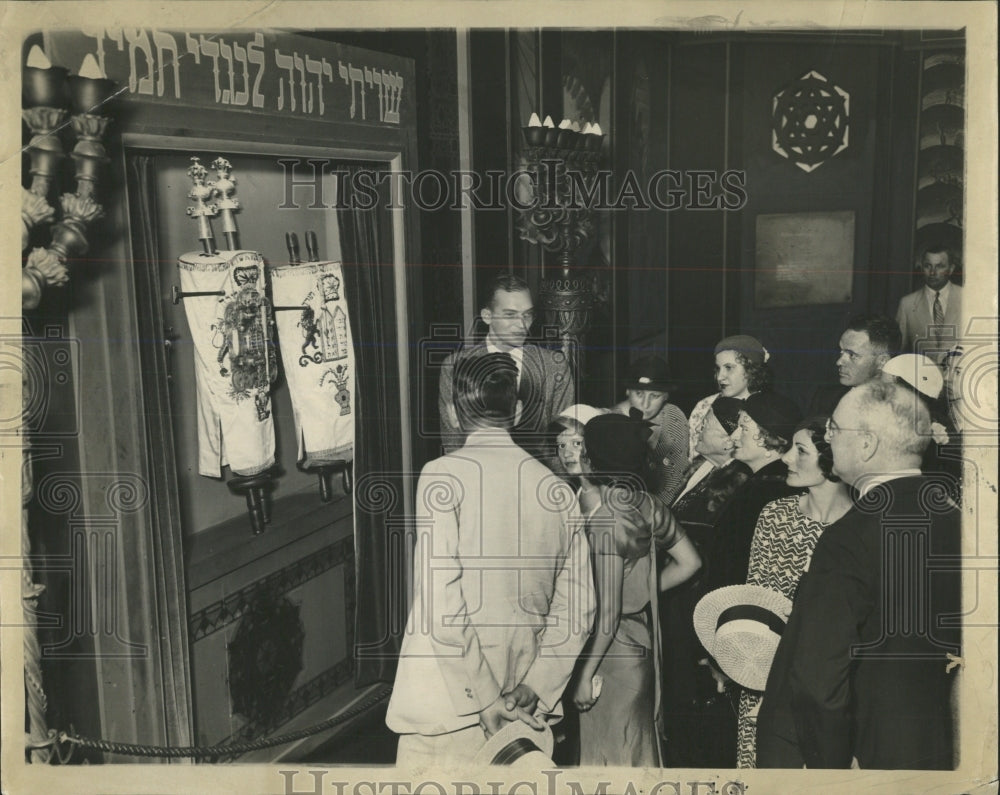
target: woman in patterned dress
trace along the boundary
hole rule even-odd
[[[689,458],[693,460],[696,455],[695,450],[705,416],[714,400],[721,395],[743,400],[752,394],[771,389],[774,377],[767,363],[771,356],[758,339],[748,335],[735,335],[723,339],[715,347],[715,379],[718,385],[718,392],[702,399],[696,404],[689,417]]]
[[[802,494],[784,497],[769,503],[764,507],[757,522],[751,547],[747,584],[763,586],[779,592],[793,601],[799,580],[808,567],[812,552],[825,527],[841,518],[851,507],[851,499],[845,484],[832,473],[832,455],[829,443],[825,442],[826,417],[813,417],[800,422],[794,433],[792,446],[781,458],[788,468],[787,482],[789,486],[808,489]],[[741,688],[738,731],[738,768],[755,768],[756,716],[763,693]]]

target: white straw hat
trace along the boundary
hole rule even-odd
[[[758,585],[734,585],[715,590],[705,595],[696,605],[694,613],[694,626],[700,641],[724,673],[740,685],[753,690],[764,691],[773,658],[792,607],[791,601],[779,592]]]
[[[607,410],[597,408],[584,404],[575,404],[568,407],[559,413],[558,417],[563,417],[575,420],[584,426],[593,418],[607,413]]]
[[[921,394],[933,400],[937,399],[940,395],[944,385],[944,379],[941,370],[935,362],[923,354],[904,354],[895,357],[886,362],[882,368],[882,372],[895,376],[904,381]]]
[[[473,761],[476,766],[497,765],[511,766],[526,771],[533,771],[536,775],[542,771],[557,767],[551,758],[554,746],[554,738],[550,727],[546,723],[543,730],[534,729],[522,720],[514,720],[490,737],[485,744],[477,753]]]

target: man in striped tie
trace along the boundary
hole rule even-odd
[[[962,288],[950,280],[957,263],[957,254],[942,245],[932,245],[923,252],[920,266],[924,275],[924,287],[903,297],[898,305],[897,318],[903,337],[903,352],[923,352],[938,363],[942,362],[946,353],[957,341],[960,330]]]

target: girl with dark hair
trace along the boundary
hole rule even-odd
[[[587,460],[582,467],[581,510],[586,519],[593,560],[598,609],[593,632],[581,655],[577,681],[570,692],[580,713],[580,765],[591,766],[662,766],[656,726],[659,718],[659,630],[657,594],[686,580],[696,572],[701,562],[695,549],[669,512],[663,511],[647,492],[649,423],[636,416],[609,414],[595,417],[586,424],[584,437]],[[668,551],[668,560],[661,572],[657,570],[655,546],[639,558],[633,554],[623,518],[636,512],[648,521],[659,546]]]
[[[791,487],[807,489],[804,493],[781,498],[765,505],[757,521],[752,542],[746,582],[775,590],[793,601],[800,577],[807,569],[814,547],[827,526],[841,518],[852,506],[851,498],[845,485],[832,471],[833,459],[829,443],[825,439],[827,417],[813,417],[800,422],[795,428],[791,448],[781,457],[787,468],[786,484]],[[760,692],[741,688],[738,733],[738,768],[755,768],[756,715],[762,696]]]

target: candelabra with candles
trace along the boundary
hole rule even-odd
[[[87,56],[78,75],[70,76],[66,68],[52,65],[39,46],[32,47],[22,75],[22,117],[32,135],[26,147],[30,161],[30,186],[22,189],[22,252],[27,252],[22,265],[22,308],[36,309],[46,287],[65,285],[69,279],[68,263],[87,251],[86,226],[102,215],[102,209],[95,199],[100,167],[108,159],[102,141],[110,119],[100,114],[114,94],[116,85],[102,76],[92,55]],[[22,602],[24,614],[24,669],[28,733],[25,741],[31,761],[43,763],[51,761],[51,732],[47,727],[47,704],[40,663],[41,651],[37,633],[38,602],[45,586],[35,582],[31,559],[31,538],[28,506],[34,493],[29,437],[22,435],[23,452],[21,541],[22,553]],[[27,253],[33,228],[55,222],[56,212],[49,202],[49,194],[61,181],[61,167],[66,157],[60,135],[68,117],[78,141],[70,154],[75,164],[76,193],[64,193],[60,198],[61,218],[51,226],[51,239],[48,247],[36,247]],[[28,407],[36,402],[32,389],[47,388],[28,378],[26,366],[23,381],[23,404]]]
[[[56,212],[48,200],[52,186],[59,183],[61,166],[66,157],[60,136],[67,118],[78,140],[70,155],[75,165],[76,193],[63,193],[59,200],[62,216],[52,227],[49,247],[35,247],[28,254],[22,268],[22,305],[26,310],[38,307],[45,287],[65,285],[69,279],[68,263],[83,255],[88,249],[86,227],[103,215],[103,208],[95,199],[101,165],[108,160],[103,141],[111,118],[102,114],[116,91],[115,83],[103,77],[92,54],[86,57],[78,75],[69,76],[67,69],[52,65],[37,44],[31,51],[23,73],[22,90],[23,118],[32,134],[27,149],[30,160],[31,187],[22,188],[22,249],[27,250],[33,227],[54,221]]]
[[[559,255],[556,275],[543,276],[540,295],[547,321],[558,328],[564,352],[578,365],[580,341],[589,324],[591,311],[595,298],[591,278],[580,270],[579,255],[595,235],[594,212],[590,204],[599,191],[599,172],[603,159],[604,137],[599,124],[582,126],[564,119],[557,128],[549,116],[542,123],[534,112],[528,125],[522,128],[525,145],[523,157],[531,183],[531,190],[519,219],[520,237]]]

